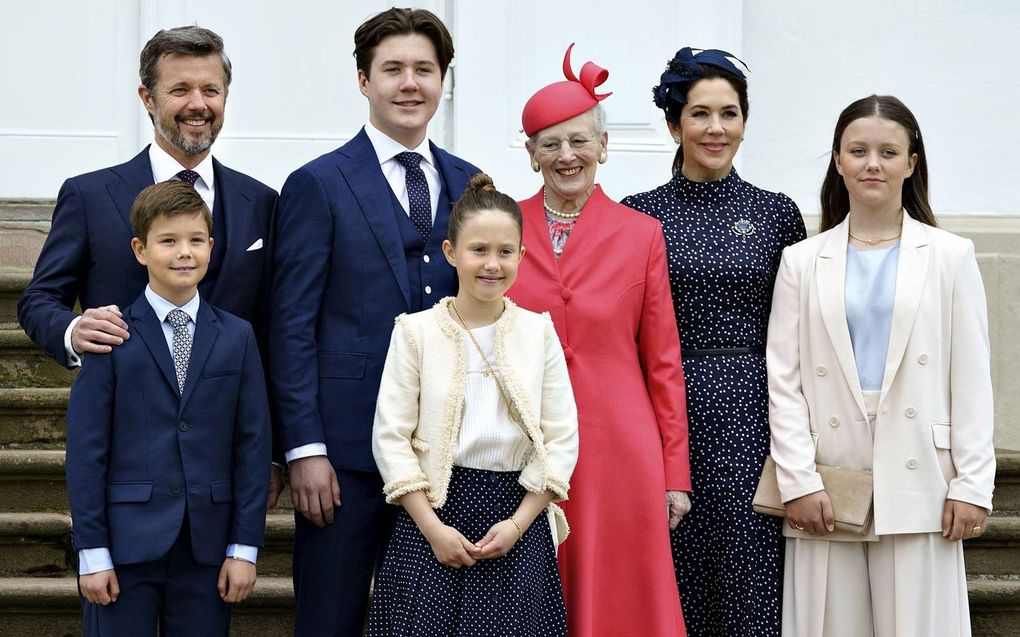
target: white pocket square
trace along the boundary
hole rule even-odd
[[[263,239],[259,237],[252,245],[247,248],[246,252],[256,251],[263,248]]]

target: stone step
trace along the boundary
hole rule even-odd
[[[0,329],[14,329],[18,328],[16,305],[18,298],[31,279],[32,271],[31,267],[0,267]]]
[[[19,577],[15,578],[0,578],[0,637],[62,637],[81,634],[81,608],[77,592],[76,580],[72,577],[34,578]],[[293,634],[293,588],[289,577],[260,577],[250,598],[235,607],[232,618],[231,635],[236,637],[257,635],[261,637],[285,637]]]
[[[0,388],[0,449],[50,448],[62,450],[65,440],[65,417],[69,392],[68,388],[52,387],[43,388],[31,387],[29,388]]]
[[[45,511],[65,513],[68,506],[64,472],[65,456],[63,449],[0,449],[0,513]],[[273,513],[289,513],[293,506],[290,498],[289,489],[285,489]]]
[[[1013,577],[1020,578],[1020,515],[993,515],[986,521],[984,533],[977,538],[968,540],[964,543],[966,567],[969,577]]]
[[[18,325],[12,328],[0,329],[0,387],[10,388],[37,387],[68,388],[73,380],[75,372],[67,369],[57,363],[40,348],[34,344]],[[4,300],[0,294],[0,304]]]
[[[0,513],[0,577],[61,576],[71,576],[76,566],[71,541],[71,518],[65,513],[48,513],[21,512],[17,513]],[[293,513],[284,511],[267,514],[265,545],[259,552],[258,571],[260,576],[290,576],[293,545],[294,522]]]
[[[1020,451],[1010,450],[996,450],[996,457],[997,466],[996,471],[995,490],[993,496],[993,504],[995,511],[1004,512],[1020,512]]]

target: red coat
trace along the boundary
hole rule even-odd
[[[567,605],[569,632],[572,637],[632,635],[672,637],[685,635],[670,548],[665,490],[691,490],[685,390],[678,333],[670,292],[663,233],[658,221],[612,201],[596,186],[557,261],[552,250],[541,193],[523,202],[525,254],[517,280],[508,295],[524,309],[550,312],[564,351],[578,409],[580,450],[565,508],[572,533],[558,552]]]

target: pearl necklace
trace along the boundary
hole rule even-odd
[[[581,210],[571,213],[562,212],[552,208],[548,203],[545,189],[543,189],[543,202],[545,210],[554,215],[555,216],[565,219],[576,219],[581,215]]]

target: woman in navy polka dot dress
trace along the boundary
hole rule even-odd
[[[452,211],[443,252],[458,272],[459,293],[420,313],[398,316],[382,377],[373,432],[373,452],[383,478],[386,500],[402,505],[377,574],[367,636],[372,637],[566,637],[566,615],[554,541],[566,537],[566,524],[561,510],[551,503],[565,499],[578,454],[577,414],[563,352],[548,314],[540,315],[517,307],[502,295],[514,281],[523,252],[521,210],[511,198],[495,190],[489,177],[478,173]]]
[[[665,110],[667,125],[679,147],[673,167],[673,178],[658,189],[626,198],[622,203],[660,219],[665,235],[674,305],[682,343],[688,407],[692,481],[692,509],[672,534],[673,553],[688,636],[769,637],[780,635],[781,585],[781,520],[753,513],[751,503],[763,463],[769,452],[768,401],[764,351],[772,291],[782,249],[805,238],[804,224],[796,205],[785,195],[764,191],[740,179],[731,163],[742,139],[748,112],[747,87],[744,76],[723,51],[684,49],[675,54],[654,91],[656,105]]]

